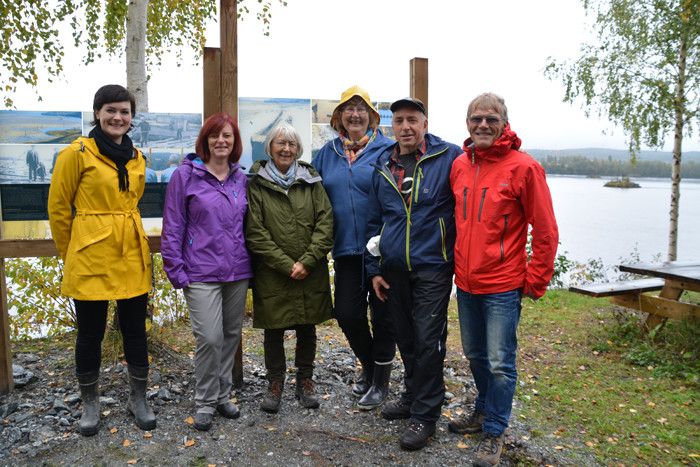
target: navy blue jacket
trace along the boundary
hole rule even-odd
[[[334,221],[334,244],[332,252],[334,258],[350,255],[360,255],[364,254],[366,243],[366,222],[367,204],[373,171],[380,154],[395,143],[378,131],[378,135],[368,145],[351,166],[344,154],[342,142],[337,138],[325,144],[313,159],[312,164],[322,178],[322,183],[331,202]]]
[[[463,152],[460,148],[431,134],[425,134],[426,154],[415,164],[412,201],[408,207],[389,169],[389,159],[393,150],[393,146],[386,149],[380,156],[373,174],[367,217],[367,239],[380,234],[380,257],[375,257],[366,251],[365,263],[369,277],[381,274],[381,268],[406,271],[427,270],[452,271],[454,266],[454,244],[455,240],[454,201],[449,179],[452,163]]]

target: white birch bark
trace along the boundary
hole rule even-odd
[[[129,0],[127,13],[126,34],[126,75],[127,87],[134,95],[136,99],[136,108],[137,112],[148,112],[148,82],[146,70],[146,58],[145,54],[146,44],[146,32],[148,0]]]

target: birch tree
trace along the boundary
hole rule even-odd
[[[582,45],[577,59],[573,61],[559,61],[551,58],[544,72],[548,78],[561,80],[565,86],[564,101],[572,103],[582,99],[588,114],[593,111],[621,127],[626,135],[633,162],[642,143],[652,148],[662,148],[668,135],[673,135],[672,188],[669,217],[668,261],[676,260],[680,195],[682,145],[685,138],[690,138],[700,122],[700,0],[583,0],[584,7],[594,18],[593,29],[597,36],[594,42]]]
[[[0,84],[5,107],[13,107],[12,97],[20,82],[36,88],[42,75],[50,82],[62,76],[65,51],[68,46],[84,50],[83,62],[88,65],[104,55],[120,58],[126,54],[127,87],[136,94],[139,111],[148,111],[147,91],[148,71],[161,65],[165,55],[174,51],[178,65],[182,63],[184,50],[191,49],[200,58],[205,42],[205,28],[208,21],[216,17],[218,0],[49,0],[0,0],[0,12],[5,20],[0,23],[0,34],[4,40],[0,51]],[[254,14],[263,26],[263,33],[268,36],[273,2],[286,6],[286,0],[238,0],[238,11],[240,19]],[[59,29],[68,25],[72,42],[66,44]]]

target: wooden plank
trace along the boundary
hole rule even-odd
[[[410,60],[410,96],[420,99],[424,104],[427,114],[429,106],[428,97],[429,97],[428,80],[428,59],[416,57]]]
[[[220,37],[221,59],[220,77],[221,83],[221,111],[228,113],[237,121],[238,117],[237,45],[237,0],[220,0]]]
[[[213,114],[221,111],[221,66],[220,62],[221,58],[220,48],[204,48],[203,67],[203,119],[205,120]]]
[[[12,369],[12,360],[11,345],[9,331],[9,315],[8,310],[4,259],[0,258],[0,334],[0,394],[4,395],[12,391],[14,385]]]
[[[700,306],[671,299],[649,295],[632,295],[624,295],[614,296],[610,299],[613,303],[630,308],[636,309],[660,317],[676,319],[696,319],[700,318]]]
[[[20,239],[18,240],[0,240],[0,258],[44,257],[58,256],[58,252],[52,239]],[[160,235],[150,235],[148,238],[150,248],[152,253],[160,252],[160,248],[161,240]]]
[[[665,283],[663,279],[657,278],[644,279],[611,283],[593,284],[569,287],[570,291],[594,297],[603,297],[651,291],[661,290]]]

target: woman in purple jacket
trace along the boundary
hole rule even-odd
[[[164,207],[161,246],[165,272],[175,288],[183,288],[189,309],[192,328],[196,340],[195,361],[195,428],[202,431],[210,430],[215,412],[232,419],[239,417],[239,410],[229,399],[232,388],[232,371],[235,354],[239,346],[248,282],[252,275],[251,264],[244,237],[244,220],[247,208],[246,188],[248,180],[237,162],[243,149],[238,128],[232,117],[224,113],[216,113],[204,122],[196,143],[196,154],[189,154],[170,177]]]

